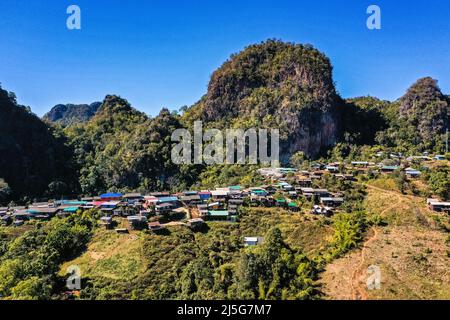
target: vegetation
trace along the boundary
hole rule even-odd
[[[91,195],[113,190],[121,191],[134,190],[144,190],[184,189],[194,183],[197,169],[192,166],[177,166],[171,160],[171,135],[174,130],[181,127],[177,117],[164,108],[157,117],[152,119],[132,108],[127,101],[116,96],[107,96],[98,113],[85,125],[71,126],[65,130],[75,152],[75,157],[79,172],[79,179],[82,193]]]
[[[38,223],[30,230],[17,237],[8,239],[6,234],[0,230],[2,241],[0,256],[0,296],[4,299],[50,299],[54,293],[58,293],[65,284],[57,275],[61,263],[73,258],[84,250],[95,228],[98,216],[95,211],[89,211],[79,216],[75,216],[65,219],[55,219],[46,223]]]
[[[377,136],[377,142],[388,147],[396,147],[399,152],[413,152],[434,151],[440,153],[444,151],[445,143],[445,132],[449,127],[450,110],[448,97],[443,94],[437,84],[437,80],[428,77],[420,79],[408,89],[407,93],[386,110],[385,114],[389,122],[389,127]]]
[[[254,299],[311,299],[319,297],[315,282],[317,275],[316,264],[303,252],[302,247],[318,246],[316,241],[308,243],[309,239],[302,239],[296,235],[303,230],[302,235],[319,236],[320,225],[316,222],[303,223],[298,216],[276,210],[251,209],[242,215],[240,223],[210,222],[203,231],[195,233],[186,227],[178,226],[170,227],[166,232],[158,235],[140,232],[127,235],[121,235],[98,229],[89,246],[87,252],[71,261],[66,262],[61,268],[61,273],[70,265],[80,265],[85,280],[81,294],[82,299],[244,299],[250,297]],[[258,235],[264,236],[264,243],[256,247],[243,247],[243,236]],[[327,243],[326,233],[321,235],[321,242]],[[308,231],[304,229],[305,225],[316,226]]]
[[[443,199],[450,199],[450,167],[447,165],[441,165],[431,171],[427,177],[428,179],[428,183],[433,193],[437,195]]]
[[[0,175],[2,179],[0,194],[0,202],[4,204],[12,200],[45,196],[49,184],[54,181],[64,181],[69,188],[73,190],[77,188],[77,180],[72,161],[73,157],[72,152],[68,145],[67,139],[58,128],[53,128],[46,125],[27,108],[17,104],[15,95],[0,88],[0,154]]]
[[[95,195],[109,191],[178,191],[238,185],[247,187],[261,185],[265,182],[257,173],[258,166],[229,165],[225,166],[175,165],[171,160],[171,134],[175,129],[192,128],[193,121],[202,120],[208,128],[279,128],[281,132],[281,161],[305,170],[314,160],[347,162],[354,160],[374,160],[377,152],[413,154],[425,151],[444,153],[444,133],[449,125],[449,98],[440,91],[436,79],[420,78],[399,101],[390,102],[371,97],[361,97],[342,101],[333,84],[331,63],[327,57],[311,46],[269,40],[234,55],[213,73],[207,92],[197,104],[174,113],[164,108],[154,119],[136,110],[123,98],[109,94],[101,104],[57,106],[41,120],[31,113],[29,108],[18,105],[14,95],[0,88],[0,206],[12,202],[27,204],[42,197],[60,199],[68,196]],[[433,239],[442,240],[442,232],[449,232],[445,217],[435,215],[430,218],[416,196],[437,196],[447,200],[450,196],[450,170],[445,161],[442,165],[421,168],[423,178],[413,181],[399,171],[386,178],[369,171],[365,174],[354,172],[357,182],[349,182],[326,173],[314,186],[344,193],[345,201],[341,211],[331,218],[312,215],[307,212],[316,202],[302,197],[296,201],[303,213],[295,214],[279,209],[247,208],[240,212],[238,223],[209,222],[203,230],[195,232],[184,226],[172,226],[158,234],[143,232],[122,235],[96,228],[98,212],[90,211],[63,219],[55,218],[48,222],[29,222],[18,228],[0,228],[0,299],[63,299],[65,268],[73,263],[81,266],[84,282],[80,297],[84,299],[315,299],[321,297],[317,282],[319,274],[350,251],[363,245],[369,227],[380,228],[388,224],[390,231],[409,235],[432,230]],[[427,247],[406,261],[423,268],[430,256],[439,261],[441,251]],[[243,247],[243,236],[265,237],[264,243],[255,247]],[[399,160],[385,158],[385,165],[399,165]],[[418,227],[415,233],[405,230],[406,226]],[[389,190],[381,196],[372,191]],[[399,256],[392,251],[391,256],[395,260]]]

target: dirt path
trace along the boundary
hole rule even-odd
[[[365,242],[361,251],[360,258],[360,262],[357,267],[354,271],[350,279],[351,283],[352,299],[355,300],[367,300],[368,298],[367,292],[365,288],[365,284],[361,280],[363,273],[363,268],[366,262],[366,251],[370,248],[370,244],[376,240],[378,236],[378,231],[376,227],[372,227],[371,231],[373,232],[373,235]],[[374,186],[366,185],[367,187],[386,193],[393,195],[397,198],[395,202],[390,206],[386,208],[382,211],[380,215],[382,215],[400,204],[402,200],[400,195],[398,193],[382,189]]]
[[[361,280],[363,273],[363,268],[366,262],[365,258],[367,249],[370,248],[370,244],[376,240],[378,236],[378,231],[374,226],[371,230],[375,233],[365,242],[361,251],[360,258],[360,262],[358,266],[354,271],[351,277],[352,300],[367,300],[368,296],[363,282]]]
[[[171,222],[164,224],[160,224],[164,227],[175,226],[186,226],[186,223],[175,221]]]
[[[397,197],[404,197],[412,199],[416,199],[418,197],[412,195],[402,194],[397,191],[388,190],[371,185],[367,184],[362,184],[365,186],[370,189],[372,189],[385,193],[390,194]]]

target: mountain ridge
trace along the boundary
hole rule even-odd
[[[43,119],[52,123],[58,123],[65,126],[70,125],[74,123],[81,123],[89,121],[96,113],[100,107],[102,103],[100,102],[95,102],[90,104],[60,104],[56,105],[48,112],[43,116]]]

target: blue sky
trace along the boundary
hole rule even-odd
[[[211,73],[231,55],[250,44],[273,38],[301,43],[310,43],[329,56],[334,66],[334,77],[338,90],[344,98],[370,94],[385,99],[397,99],[418,77],[429,76],[437,78],[444,92],[450,92],[450,0],[370,0],[324,0],[320,1],[288,0],[269,1],[263,0],[187,0],[183,1],[159,0],[0,0],[0,81],[5,89],[16,92],[20,103],[31,106],[34,112],[41,116],[57,103],[88,103],[102,100],[106,94],[118,94],[127,99],[138,109],[155,116],[162,107],[174,109],[195,103],[205,92]],[[366,8],[373,3],[382,8],[382,30],[373,31],[366,29]],[[81,7],[82,30],[71,31],[66,28],[66,9],[71,3]]]

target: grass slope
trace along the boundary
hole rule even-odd
[[[352,252],[328,265],[321,279],[324,292],[329,299],[450,299],[450,261],[448,255],[449,246],[445,243],[448,236],[448,217],[432,212],[427,208],[424,198],[407,195],[394,191],[389,191],[396,189],[388,179],[382,179],[368,185],[368,196],[365,202],[368,217],[380,217],[387,225],[374,227],[367,233],[364,245],[359,249]],[[371,265],[380,266],[382,280],[381,289],[371,291],[366,289],[365,282],[368,276],[366,270]]]

